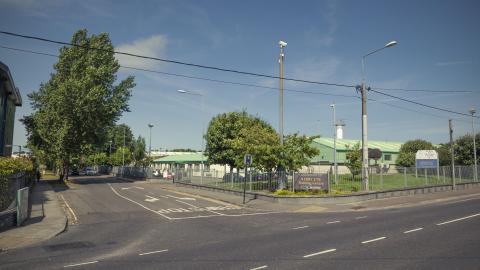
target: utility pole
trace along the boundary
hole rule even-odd
[[[284,137],[283,130],[284,132],[284,110],[283,105],[284,107],[283,88],[283,76],[284,54],[284,48],[286,47],[287,43],[283,41],[279,41],[280,48],[279,63],[279,68],[280,76],[279,74],[280,79],[279,84],[280,88],[279,103],[279,128],[280,144],[283,145]]]
[[[154,125],[150,123],[149,125],[148,123],[149,130],[150,128],[149,135],[149,157],[151,157],[151,136],[152,138],[151,134],[152,128]]]
[[[478,180],[477,162],[476,149],[476,136],[474,126],[474,115],[476,112],[477,111],[473,108],[472,107],[469,111],[472,116],[472,133],[473,139],[474,163],[474,181],[477,182]]]
[[[449,130],[450,138],[451,156],[451,170],[452,184],[454,190],[455,188],[455,176],[454,157],[454,153],[453,134],[453,130],[452,119],[449,119]]]

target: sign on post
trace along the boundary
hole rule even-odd
[[[244,163],[246,166],[250,166],[252,163],[252,156],[250,154],[246,154],[244,157]]]
[[[416,167],[419,168],[438,168],[439,164],[438,159],[438,153],[434,150],[418,150],[415,156],[416,160]]]
[[[328,185],[328,174],[324,173],[325,174],[319,173],[296,173],[295,176],[295,190],[320,190],[327,191],[329,190]]]
[[[29,189],[30,188],[27,187],[20,189],[17,192],[16,202],[17,206],[17,226],[20,226],[28,217],[28,201]]]

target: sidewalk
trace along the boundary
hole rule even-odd
[[[376,210],[407,207],[461,200],[466,200],[480,198],[480,187],[476,187],[467,189],[414,195],[371,200],[347,203],[341,203],[333,201],[328,203],[306,204],[294,204],[278,203],[255,199],[246,198],[246,204],[243,206],[243,197],[233,194],[175,185],[175,184],[165,182],[158,185],[166,190],[183,193],[190,194],[213,199],[241,206],[257,209],[282,212],[338,212],[359,211]]]
[[[50,185],[50,184],[42,181],[36,184],[30,196],[32,196],[31,214],[29,219],[24,222],[22,226],[18,227],[14,227],[10,229],[0,233],[0,251],[22,247],[30,245],[52,238],[65,230],[67,223],[67,219],[63,210],[58,200],[57,195]]]

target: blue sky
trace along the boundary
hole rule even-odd
[[[92,33],[108,32],[116,50],[182,61],[259,73],[278,75],[278,40],[288,41],[285,53],[285,76],[314,81],[359,84],[361,79],[361,56],[380,47],[390,40],[398,40],[398,45],[368,57],[366,66],[367,84],[373,87],[445,90],[468,90],[472,93],[439,93],[384,91],[387,93],[435,106],[466,113],[471,106],[480,109],[480,91],[478,84],[480,65],[479,41],[480,1],[220,1],[122,1],[0,0],[0,30],[39,36],[62,41],[69,41],[74,31],[85,27]],[[225,84],[129,70],[120,69],[119,79],[133,73],[137,83],[130,102],[131,112],[125,114],[118,123],[130,124],[136,136],[141,135],[148,139],[148,123],[153,123],[152,136],[152,148],[188,147],[200,150],[202,130],[212,116],[224,112],[245,109],[250,113],[261,117],[278,128],[278,90]],[[369,140],[403,141],[420,138],[439,143],[448,141],[448,119],[453,117],[455,137],[471,132],[471,118],[437,111],[393,99],[370,92],[369,97],[383,103],[369,101],[367,105]],[[285,82],[285,88],[322,93],[314,94],[285,92],[285,133],[299,132],[303,134],[331,137],[333,133],[331,102],[337,103],[337,118],[345,121],[345,138],[359,139],[361,135],[361,105],[359,99],[352,97],[329,96],[329,94],[357,95],[354,89]],[[0,60],[9,66],[16,84],[21,90],[25,104],[17,110],[16,119],[32,112],[26,94],[38,89],[40,83],[48,80],[55,58],[16,52],[0,48]],[[278,80],[239,75],[124,57],[119,59],[123,65],[220,80],[277,87]],[[57,54],[60,47],[52,44],[0,35],[0,45]],[[13,144],[26,144],[25,130],[17,119]],[[184,89],[203,95],[203,101],[201,96],[178,94],[177,89]],[[480,130],[478,119],[475,129]]]

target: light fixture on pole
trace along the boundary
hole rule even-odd
[[[369,188],[369,182],[368,169],[369,165],[368,152],[367,125],[366,97],[366,87],[365,82],[366,78],[365,73],[365,67],[366,57],[387,48],[395,46],[398,43],[395,41],[389,41],[386,45],[367,54],[362,57],[362,83],[361,87],[362,107],[362,167],[362,179],[363,189],[368,192]]]
[[[476,151],[476,136],[474,126],[474,121],[476,110],[472,107],[469,111],[472,116],[472,130],[474,154],[474,181],[477,182],[478,180],[477,160]]]
[[[336,149],[337,133],[336,116],[336,112],[335,101],[332,105],[331,103],[330,106],[333,110],[333,118],[334,136],[334,152],[333,156],[334,164],[334,182],[336,186],[337,184],[337,153]]]
[[[201,148],[202,153],[201,164],[201,184],[203,184],[203,177],[204,167],[203,154],[205,150],[205,143],[204,139],[205,131],[205,125],[202,119],[202,135]],[[199,93],[188,90],[187,90],[180,89],[176,91],[181,94],[185,94],[189,95],[200,96],[201,98],[201,110],[203,115],[204,113],[204,95]]]
[[[280,91],[279,96],[279,130],[280,144],[283,145],[284,138],[283,134],[284,128],[284,111],[283,84],[283,80],[284,52],[284,48],[287,46],[287,42],[283,41],[279,41],[280,50],[279,61],[279,75],[280,79],[279,84]]]
[[[149,137],[150,135],[149,142],[149,157],[151,157],[151,139],[152,135],[151,134],[152,128],[154,125],[150,123],[149,122],[148,126],[150,130]]]

